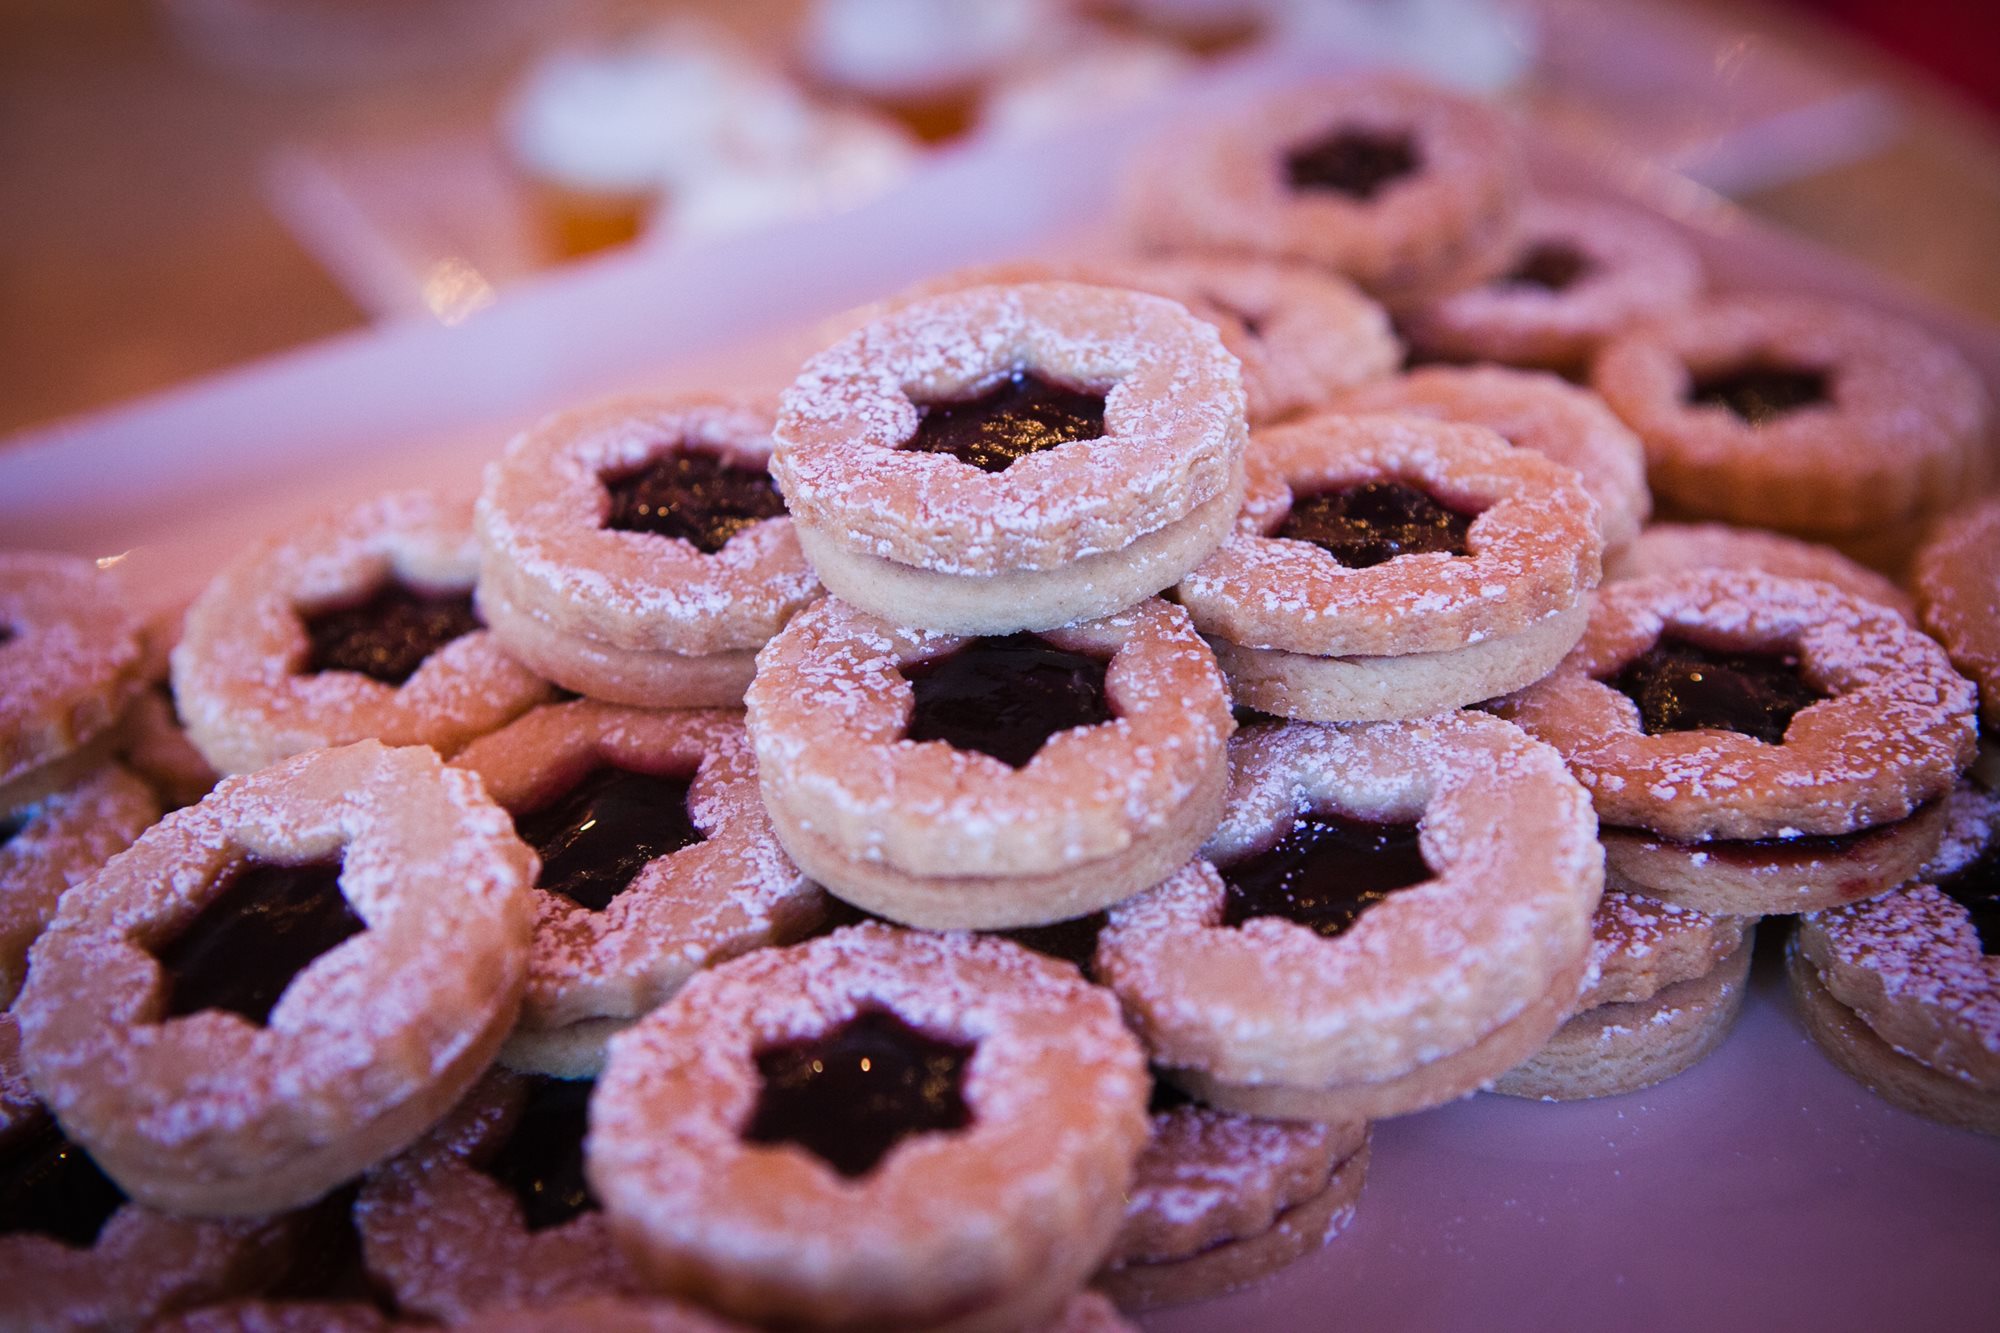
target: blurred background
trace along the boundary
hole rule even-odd
[[[463,322],[523,283],[558,281],[566,267],[630,245],[695,249],[730,234],[859,203],[939,160],[1152,98],[1171,104],[1177,81],[1272,42],[1323,49],[1332,64],[1393,61],[1505,99],[1552,136],[1685,179],[1890,274],[1940,302],[2000,322],[2000,7],[1987,0],[1686,0],[819,0],[0,0],[0,435],[158,390],[229,366],[391,319]]]

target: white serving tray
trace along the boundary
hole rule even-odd
[[[1355,1222],[1325,1250],[1246,1292],[1146,1317],[1154,1330],[1336,1329],[1780,1329],[1993,1328],[2000,1319],[2000,1144],[1895,1111],[1834,1069],[1802,1035],[1766,959],[1737,1032],[1709,1062],[1653,1090],[1592,1103],[1542,1106],[1489,1095],[1377,1126],[1371,1175]],[[1104,245],[1118,164],[1152,126],[1144,114],[1099,124],[1051,149],[1001,145],[939,161],[905,188],[864,210],[699,251],[613,257],[510,292],[457,327],[407,322],[344,338],[0,445],[0,547],[40,546],[123,560],[143,594],[163,602],[191,591],[244,542],[388,485],[427,484],[467,491],[510,432],[543,412],[616,390],[782,385],[830,313],[957,264]],[[1629,195],[1685,227],[1703,248],[1719,286],[1798,287],[1859,298],[1912,315],[1956,342],[1999,385],[2000,332],[1926,308],[1850,265],[1755,226],[1698,187],[1627,159],[1584,160],[1550,149],[1535,164],[1545,182]],[[1191,95],[1192,114],[1301,72],[1278,61],[1231,71]]]

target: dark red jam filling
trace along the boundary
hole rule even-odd
[[[67,1140],[54,1118],[44,1113],[0,1143],[0,1235],[39,1234],[82,1249],[93,1245],[106,1222],[126,1200],[126,1195],[97,1166],[83,1149]]]
[[[401,686],[431,654],[457,638],[481,628],[470,592],[434,594],[422,592],[393,581],[372,592],[365,600],[319,611],[305,619],[310,648],[305,670],[309,675],[329,671],[352,671],[393,686]]]
[[[999,932],[1005,937],[1036,952],[1071,963],[1087,973],[1091,970],[1099,935],[1108,919],[1106,913],[1099,911],[1088,915],[1050,924],[1020,928]]]
[[[1337,814],[1304,813],[1273,847],[1247,858],[1218,868],[1226,886],[1223,925],[1235,927],[1258,917],[1280,917],[1306,927],[1329,939],[1344,933],[1365,910],[1393,892],[1431,879],[1434,875],[1418,848],[1418,825],[1356,819]]]
[[[361,1237],[353,1219],[353,1208],[359,1192],[359,1180],[336,1189],[298,1219],[301,1232],[291,1263],[276,1283],[262,1293],[266,1299],[277,1301],[349,1301],[370,1305],[385,1314],[397,1313],[392,1293],[367,1270]]]
[[[1232,708],[1233,719],[1239,729],[1255,725],[1283,722],[1287,720],[1246,705],[1239,704]]]
[[[519,836],[536,849],[543,862],[537,887],[560,894],[592,911],[603,911],[650,861],[705,840],[687,809],[690,779],[633,772],[612,765],[594,769],[549,805],[514,817]]]
[[[174,938],[152,950],[168,977],[167,1018],[209,1010],[227,1010],[262,1025],[292,979],[315,959],[366,928],[338,888],[340,859],[297,865],[274,864],[251,859],[229,878],[215,898]]]
[[[915,700],[907,735],[913,741],[941,740],[958,748],[984,752],[1018,769],[1028,763],[1052,735],[1073,728],[1106,723],[1114,718],[1105,690],[1106,661],[1060,648],[1030,633],[1018,633],[1004,637],[979,639],[949,655],[902,667],[902,675],[912,684]]]
[[[1792,411],[1828,402],[1826,375],[1818,371],[1768,366],[1748,366],[1694,379],[1688,397],[1693,404],[1724,407],[1749,425],[1761,425]]]
[[[1552,241],[1532,246],[1512,270],[1499,279],[1502,285],[1534,287],[1557,293],[1564,291],[1590,271],[1592,265],[1588,257],[1573,247]]]
[[[1649,735],[1700,729],[1727,729],[1773,745],[1781,743],[1792,717],[1802,709],[1828,697],[1803,679],[1796,653],[1725,652],[1713,650],[1669,634],[1606,682],[1637,703],[1644,732]]]
[[[1102,437],[1105,396],[1063,387],[1019,369],[988,392],[971,400],[917,405],[920,418],[916,434],[902,447],[911,450],[949,454],[984,471],[998,473],[1025,456],[1074,442]]]
[[[588,1124],[588,1107],[595,1081],[587,1079],[567,1080],[533,1075],[515,1129],[482,1170],[508,1189],[520,1203],[527,1231],[534,1232],[556,1227],[599,1207],[585,1178],[583,1143]]]
[[[1466,555],[1466,536],[1474,516],[1448,508],[1424,491],[1398,480],[1377,480],[1346,488],[1295,496],[1288,516],[1273,536],[1311,543],[1333,554],[1343,566],[1366,569],[1405,554],[1441,552],[1456,555]]]
[[[1151,1071],[1153,1081],[1147,1112],[1152,1115],[1158,1115],[1195,1103],[1192,1097],[1165,1077],[1161,1069],[1154,1067]]]
[[[1979,857],[1969,865],[1939,883],[1940,890],[1969,910],[1984,955],[2000,954],[2000,831],[1996,831]]]
[[[15,637],[15,632],[12,627],[4,623],[0,623],[0,646],[3,646]]]
[[[612,504],[603,524],[607,529],[644,532],[687,541],[704,553],[715,553],[744,528],[786,512],[782,496],[766,470],[737,467],[711,452],[679,450],[655,460],[642,470],[603,479]]]
[[[868,1174],[894,1146],[910,1135],[963,1129],[973,1118],[962,1094],[965,1069],[975,1045],[938,1040],[914,1028],[884,1009],[866,1009],[844,1024],[818,1037],[763,1049],[755,1057],[764,1087],[743,1136],[747,1142],[762,1144],[795,1143],[819,1157],[844,1176],[855,1178]]]
[[[1295,190],[1327,190],[1364,202],[1370,201],[1388,184],[1418,172],[1423,162],[1410,136],[1342,128],[1291,150],[1284,159],[1288,184]]]

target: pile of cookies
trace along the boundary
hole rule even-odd
[[[707,398],[606,403],[541,422],[491,464],[477,504],[391,495],[247,551],[169,624],[138,625],[87,561],[0,555],[0,1310],[11,1327],[381,1330],[404,1318],[498,1328],[1121,1328],[1119,1313],[1227,1291],[1331,1241],[1357,1207],[1372,1122],[1487,1090],[1543,1099],[1613,1095],[1672,1077],[1716,1049],[1741,1006],[1757,921],[1785,929],[1799,1010],[1835,1060],[1892,1100],[1948,1122],[2000,1133],[2000,973],[1989,950],[2000,803],[1978,758],[1979,721],[2000,722],[2000,504],[1939,516],[1987,475],[1986,391],[1951,349],[1884,315],[1781,296],[1703,297],[1699,264],[1671,232],[1607,206],[1527,197],[1508,125],[1490,109],[1394,79],[1290,93],[1176,140],[1133,171],[1130,259],[953,274],[854,315],[773,404]],[[1823,542],[1914,567],[1913,596]]]

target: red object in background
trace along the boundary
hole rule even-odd
[[[1993,0],[1791,0],[1794,4],[1853,30],[1886,51],[1924,69],[1971,95],[1991,111],[2000,111],[2000,4]]]

